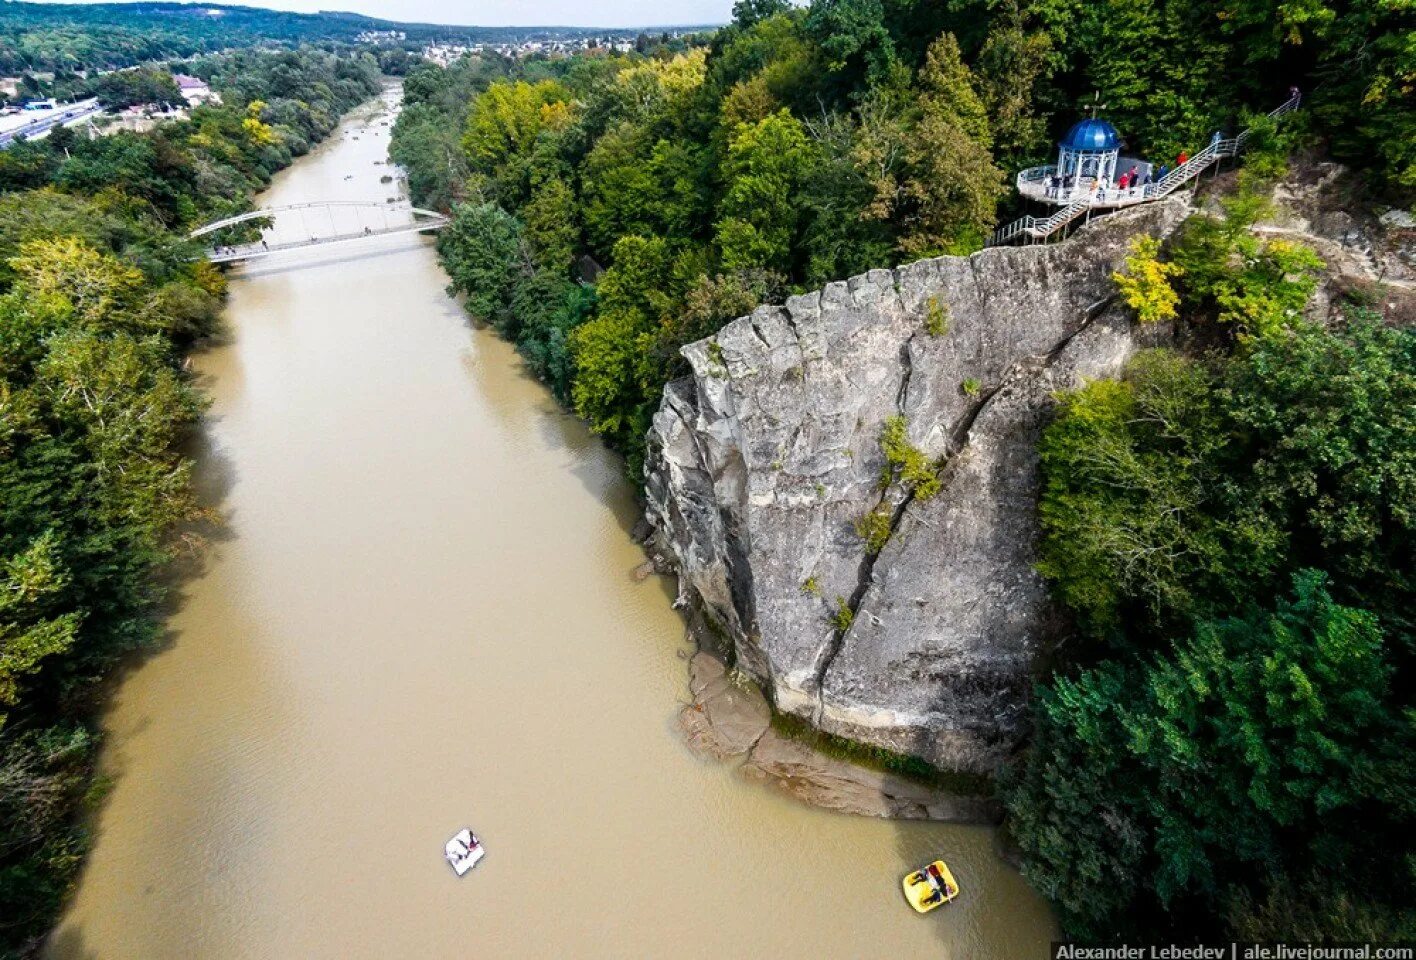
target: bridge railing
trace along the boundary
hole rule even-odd
[[[308,201],[249,211],[207,224],[194,230],[188,235],[188,239],[195,239],[218,230],[257,219],[272,218],[282,213],[303,210],[337,208],[363,208],[388,212],[389,206],[387,202],[365,201],[335,201]],[[445,217],[435,211],[414,207],[405,208],[415,217],[422,216],[433,221],[442,221]]]
[[[278,253],[317,246],[325,246],[384,236],[438,230],[451,223],[450,218],[431,210],[405,206],[391,208],[389,204],[370,201],[308,201],[250,211],[220,220],[196,229],[189,234],[189,239],[198,239],[221,229],[260,219],[274,219],[281,214],[315,209],[360,208],[383,213],[398,212],[401,222],[389,224],[386,219],[382,226],[361,225],[349,232],[339,232],[331,213],[330,230],[319,237],[312,235],[300,239],[279,241],[277,237],[259,239],[254,242],[212,246],[204,255],[211,263],[228,263],[261,258]]]
[[[447,217],[436,221],[416,221],[398,226],[281,243],[261,243],[215,248],[207,252],[206,259],[213,264],[231,263],[264,258],[276,254],[297,250],[336,245],[375,238],[439,230],[451,222]]]

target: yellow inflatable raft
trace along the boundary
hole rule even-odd
[[[922,914],[930,911],[956,898],[959,893],[959,887],[948,867],[943,860],[937,860],[924,867],[905,876],[902,881],[903,890],[906,898],[914,910]]]

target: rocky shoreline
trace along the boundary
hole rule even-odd
[[[841,813],[884,818],[929,820],[965,824],[998,824],[1002,814],[1001,805],[992,797],[962,795],[825,754],[771,728],[772,710],[759,686],[744,675],[730,670],[721,658],[701,648],[688,661],[689,689],[693,700],[679,711],[679,724],[689,748],[704,758],[725,762],[740,759],[739,773],[745,779],[772,787],[806,803]]]

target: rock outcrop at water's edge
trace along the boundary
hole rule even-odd
[[[831,756],[770,728],[770,708],[756,685],[730,672],[720,658],[700,649],[689,661],[689,685],[692,701],[682,707],[678,721],[689,747],[700,756],[719,761],[742,757],[741,775],[755,782],[765,783],[807,803],[846,814],[902,819],[926,819],[960,823],[993,824],[1002,819],[1001,805],[992,797],[962,794]]]
[[[1035,565],[1038,435],[1057,390],[1116,373],[1153,330],[1140,331],[1114,299],[1113,271],[1122,265],[1132,235],[1167,235],[1189,210],[1181,198],[1106,217],[1062,245],[990,249],[966,258],[945,257],[865,274],[733,321],[712,337],[683,348],[694,373],[669,385],[650,432],[645,486],[654,550],[678,568],[680,599],[695,606],[731,639],[740,669],[765,683],[777,709],[806,718],[826,731],[924,758],[944,768],[991,773],[1022,736],[1033,663],[1061,627]],[[943,459],[942,490],[930,500],[916,499],[897,482],[882,490],[882,426],[894,415],[907,417],[909,440],[929,457]],[[874,557],[856,530],[857,519],[878,509],[890,518],[890,537]],[[850,628],[839,634],[830,620],[839,602],[853,612]]]

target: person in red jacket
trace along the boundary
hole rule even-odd
[[[1189,156],[1186,151],[1182,150],[1177,157],[1177,166],[1182,166],[1188,162]]]

